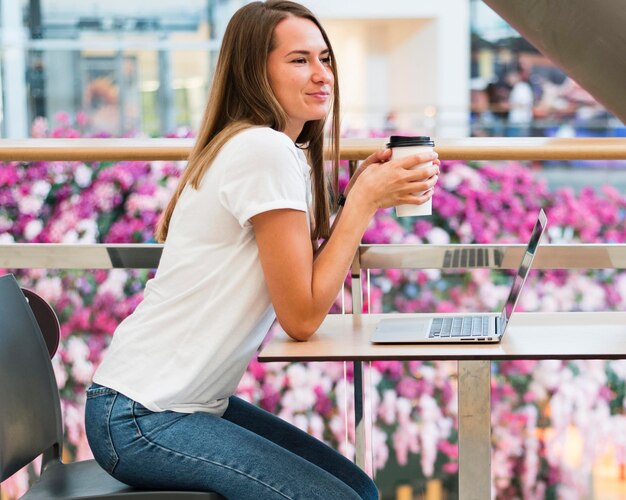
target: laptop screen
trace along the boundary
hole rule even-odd
[[[545,213],[542,208],[539,214],[531,235],[530,240],[523,255],[520,266],[514,278],[514,282],[507,300],[504,306],[500,319],[503,326],[510,317],[519,298],[520,292],[531,268],[540,239],[545,229],[547,221]]]

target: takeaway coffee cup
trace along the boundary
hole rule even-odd
[[[434,149],[434,142],[429,136],[391,136],[387,145],[392,151],[392,159],[400,159],[408,156],[426,152],[432,152]],[[421,205],[415,205],[405,204],[396,206],[396,215],[400,217],[409,216],[424,216],[432,214],[432,199]],[[432,165],[432,161],[416,165],[414,168],[425,168]]]

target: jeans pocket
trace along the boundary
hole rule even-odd
[[[132,406],[132,411],[133,417],[138,418],[156,413],[137,402],[133,401]]]
[[[94,383],[86,391],[86,398],[89,399],[95,398],[101,396],[106,396],[113,395],[117,394],[117,391],[104,386],[99,385]]]
[[[87,400],[85,410],[85,423],[87,438],[95,459],[100,466],[110,474],[112,475],[119,461],[119,458],[114,447],[110,429],[112,412],[114,404],[118,396],[116,392],[108,393],[100,389],[112,390],[104,387],[100,387],[93,390],[91,388],[87,390]]]

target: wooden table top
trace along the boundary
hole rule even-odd
[[[558,312],[554,313],[514,313],[503,340],[498,344],[450,344],[428,345],[420,344],[384,345],[372,344],[369,340],[381,318],[407,318],[424,316],[419,314],[397,314],[329,315],[314,335],[306,342],[298,342],[291,339],[281,329],[259,354],[259,361],[362,361],[385,360],[499,360],[522,359],[615,359],[626,358],[626,312]]]

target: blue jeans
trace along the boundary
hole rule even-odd
[[[232,500],[315,499],[378,499],[378,492],[374,483],[360,468],[325,444],[281,419],[234,396],[230,398],[227,411],[221,418],[202,412],[188,414],[170,411],[152,412],[140,404],[109,388],[94,384],[87,390],[86,427],[88,440],[97,462],[113,477],[134,487],[152,489],[214,491]]]

